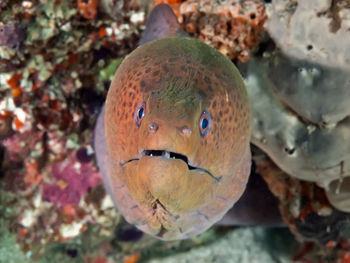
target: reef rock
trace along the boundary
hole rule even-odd
[[[246,66],[247,74],[246,82],[249,96],[251,101],[253,121],[252,136],[252,142],[268,154],[279,167],[294,178],[314,182],[328,191],[330,202],[339,209],[346,212],[350,212],[350,189],[341,186],[343,181],[347,181],[350,174],[350,121],[348,109],[350,79],[346,73],[340,70],[336,71],[323,66],[285,57],[275,51],[274,53],[266,53],[264,57],[252,59]]]
[[[180,19],[183,23],[184,28],[190,35],[199,39],[205,43],[215,48],[225,55],[232,59],[236,59],[244,63],[249,60],[251,50],[259,44],[261,35],[266,17],[265,6],[261,1],[257,0],[240,1],[236,0],[226,0],[222,1],[202,0],[198,1],[190,0],[181,4],[180,9]]]
[[[350,35],[349,31],[350,25],[350,2],[346,0],[339,0],[335,1],[329,0],[295,0],[291,1],[279,0],[273,0],[268,9],[269,17],[267,25],[267,30],[277,45],[287,55],[300,59],[306,59],[311,62],[318,63],[324,65],[349,69],[350,59],[350,54],[347,49],[350,45]]]

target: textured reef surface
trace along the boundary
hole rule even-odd
[[[119,262],[188,262],[194,260],[201,262],[331,262],[350,263],[350,77],[348,48],[350,43],[350,2],[345,0],[325,0],[319,1],[297,0],[282,1],[236,0],[140,1],[90,0],[62,1],[2,0],[0,6],[0,262],[87,262],[96,263]],[[279,201],[279,209],[287,228],[270,228],[250,227],[240,228],[216,226],[196,237],[185,241],[163,242],[144,234],[125,222],[113,205],[111,198],[106,194],[96,165],[92,141],[95,122],[115,71],[125,55],[135,49],[150,10],[156,3],[168,3],[173,9],[185,31],[228,56],[239,68],[245,80],[252,109],[253,173],[260,174]]]

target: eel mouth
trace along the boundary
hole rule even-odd
[[[122,163],[120,163],[121,167],[133,161],[138,161],[139,159],[145,156],[160,158],[171,159],[180,160],[186,163],[189,170],[195,170],[197,171],[206,173],[216,181],[219,182],[221,179],[221,177],[217,177],[212,174],[211,172],[206,169],[194,166],[190,163],[187,156],[182,154],[165,150],[160,150],[146,149],[141,152],[140,157],[140,158],[132,158]]]

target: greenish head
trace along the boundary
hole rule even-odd
[[[128,221],[135,224],[144,231],[164,239],[175,239],[188,237],[203,231],[220,218],[242,194],[249,174],[250,160],[249,144],[250,134],[250,113],[247,95],[242,78],[233,63],[214,49],[194,39],[182,37],[172,37],[153,41],[143,45],[130,54],[122,63],[115,76],[107,96],[105,118],[105,125],[110,165],[108,179],[117,205]],[[130,199],[130,203],[121,201],[126,196]],[[130,209],[130,205],[134,207],[135,212]]]

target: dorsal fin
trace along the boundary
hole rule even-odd
[[[139,42],[139,46],[151,41],[162,38],[178,35],[185,35],[180,26],[178,22],[177,18],[172,9],[169,5],[165,4],[159,4],[154,8],[148,18],[146,24],[146,28],[140,41]]]

